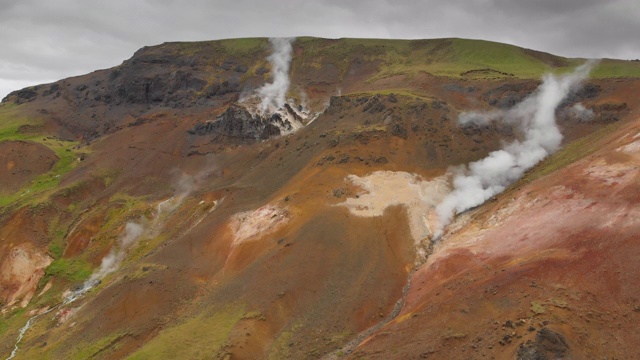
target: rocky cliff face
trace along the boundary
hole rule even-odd
[[[213,139],[220,139],[224,141],[227,138],[246,140],[262,140],[290,133],[299,128],[304,126],[303,119],[288,103],[279,112],[261,114],[257,113],[253,113],[244,105],[235,104],[228,107],[227,110],[214,120],[196,123],[194,127],[187,132],[193,135],[204,136],[208,136]]]
[[[0,293],[4,327],[0,326],[0,352],[11,353],[19,330],[32,315],[40,314],[19,345],[18,358],[390,358],[637,358],[640,339],[634,329],[638,308],[638,235],[640,104],[635,97],[640,85],[638,64],[604,60],[580,89],[570,93],[554,112],[564,139],[561,150],[530,170],[509,189],[455,218],[438,241],[432,241],[433,207],[451,190],[452,169],[483,158],[512,140],[524,138],[517,123],[496,121],[459,123],[460,116],[471,111],[502,114],[536,91],[542,74],[529,70],[569,71],[578,61],[496,44],[516,55],[514,65],[492,64],[474,42],[474,59],[464,60],[466,39],[403,41],[300,38],[293,43],[289,89],[282,107],[261,112],[257,89],[272,80],[267,39],[247,39],[198,43],[169,43],[142,49],[118,67],[14,92],[0,104],[0,149],[20,149],[21,156],[0,156],[0,179],[10,181],[11,190],[0,189]]]
[[[255,86],[269,71],[263,66],[249,74],[246,59],[239,59],[228,53],[222,45],[215,43],[199,45],[197,54],[188,55],[191,51],[178,43],[168,43],[159,46],[141,49],[130,59],[115,68],[97,71],[86,76],[67,79],[52,84],[42,85],[10,93],[3,101],[19,104],[30,103],[32,108],[40,110],[42,115],[56,120],[74,136],[90,140],[115,131],[124,125],[127,117],[136,117],[157,109],[165,109],[170,112],[174,109],[190,109],[194,111],[203,111],[238,99],[241,91]]]

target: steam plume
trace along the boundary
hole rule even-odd
[[[577,103],[571,107],[569,111],[575,118],[581,122],[588,122],[592,120],[595,115],[593,111],[592,110],[587,108],[581,103]]]
[[[108,255],[103,258],[100,266],[84,283],[80,288],[67,295],[64,303],[67,304],[74,301],[86,293],[100,282],[103,278],[117,269],[124,258],[126,254],[126,250],[134,244],[144,232],[144,227],[138,223],[128,222],[125,227],[124,231],[116,245],[114,245]]]
[[[481,204],[488,199],[501,192],[522,176],[524,172],[558,149],[563,138],[555,120],[555,111],[561,101],[587,77],[595,62],[590,60],[570,74],[558,77],[546,74],[542,83],[535,92],[513,108],[505,112],[494,111],[485,114],[479,113],[465,113],[460,116],[460,123],[478,123],[485,124],[497,118],[519,126],[524,135],[524,140],[517,140],[505,145],[503,149],[492,152],[485,158],[454,170],[453,189],[436,208],[439,223],[434,234],[435,239],[441,236],[444,226],[449,224],[454,215]]]
[[[136,223],[130,222],[126,224],[124,232],[116,246],[112,248],[110,253],[102,260],[100,268],[89,279],[90,282],[95,282],[103,278],[107,275],[116,270],[124,258],[127,249],[136,242],[136,241],[142,234],[144,230],[143,226]]]
[[[161,202],[157,205],[156,224],[160,221],[161,215],[168,213],[178,208],[187,197],[193,192],[199,189],[203,183],[208,177],[212,176],[217,169],[214,158],[208,158],[206,167],[193,175],[181,171],[175,170],[173,173],[174,179],[173,181],[175,190],[173,196],[166,200]]]
[[[257,90],[262,99],[260,108],[263,113],[272,105],[277,109],[281,108],[285,102],[285,97],[289,87],[290,81],[288,73],[291,60],[292,43],[296,38],[270,38],[269,40],[273,49],[273,53],[267,58],[272,66],[272,82],[266,84]]]

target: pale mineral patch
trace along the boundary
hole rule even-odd
[[[350,198],[337,205],[347,207],[353,215],[364,217],[371,217],[382,216],[386,208],[390,206],[399,205],[405,206],[409,220],[409,224],[412,236],[417,243],[432,233],[431,225],[437,220],[434,211],[435,207],[444,197],[450,189],[446,177],[438,177],[428,182],[418,175],[405,172],[377,171],[363,177],[351,175],[346,178],[353,184],[363,189],[363,193],[359,194],[357,198]]]
[[[289,212],[287,209],[278,207],[273,205],[266,205],[256,210],[238,213],[232,216],[230,225],[234,235],[233,244],[234,246],[246,241],[274,232],[289,221]]]
[[[36,249],[29,244],[25,243],[13,247],[10,251],[4,258],[0,267],[0,289],[3,289],[2,294],[3,303],[10,306],[22,299],[20,303],[21,307],[26,307],[28,303],[34,295],[39,281],[44,274],[44,269],[52,263],[52,258]]]
[[[616,149],[617,151],[624,152],[630,154],[639,153],[640,151],[640,140],[636,141],[620,147]],[[634,139],[639,135],[639,134],[635,136],[634,135]]]
[[[629,163],[618,163],[608,164],[603,160],[599,160],[584,170],[585,174],[595,179],[600,181],[609,186],[620,183],[627,183],[633,180],[636,175],[640,172],[640,168],[636,165]]]

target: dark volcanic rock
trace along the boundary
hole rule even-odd
[[[401,123],[397,122],[392,124],[391,125],[391,134],[395,136],[403,139],[407,139],[408,135],[408,133],[406,129]]]
[[[602,89],[599,85],[590,84],[586,84],[574,91],[569,93],[565,99],[559,104],[559,108],[567,107],[572,104],[597,97],[601,93]]]
[[[213,83],[208,86],[205,91],[207,97],[222,96],[231,93],[238,93],[240,90],[240,81],[233,79],[229,80],[225,80],[221,82],[217,83]]]
[[[381,112],[385,110],[385,106],[383,102],[381,101],[381,97],[377,95],[375,96],[370,98],[365,104],[362,111],[365,112],[369,112],[367,113],[373,114]]]
[[[19,104],[31,101],[38,96],[38,94],[35,88],[25,88],[25,89],[14,91],[8,94],[2,101],[4,102],[15,96],[15,104]]]
[[[235,104],[230,106],[227,110],[213,121],[208,121],[203,123],[199,122],[188,132],[193,135],[208,135],[228,137],[240,139],[267,139],[272,137],[281,135],[283,130],[286,131],[292,130],[292,125],[288,120],[283,118],[280,114],[276,113],[263,117],[259,115],[252,115],[245,107]]]
[[[521,101],[534,91],[538,84],[531,82],[529,83],[517,83],[505,84],[490,90],[483,95],[484,99],[491,105],[503,109],[511,108],[512,107]]]
[[[123,101],[128,104],[138,104],[161,103],[173,107],[180,107],[193,104],[196,96],[203,96],[203,94],[198,94],[207,84],[207,82],[191,73],[186,71],[168,71],[152,76],[141,72],[127,71],[121,71],[112,82],[110,85],[116,89],[115,94]]]
[[[244,65],[237,65],[234,69],[235,72],[242,73],[246,73],[248,71],[248,67]]]
[[[43,96],[48,96],[52,94],[59,94],[60,88],[59,84],[57,83],[55,83],[50,85],[49,89],[48,89],[43,92]]]
[[[148,111],[165,107],[177,109],[193,108],[195,110],[206,109],[236,100],[241,90],[247,87],[253,87],[263,79],[255,79],[255,75],[247,73],[252,59],[243,58],[237,59],[229,55],[224,47],[215,42],[197,44],[167,43],[151,47],[144,47],[119,66],[78,77],[62,80],[52,84],[31,87],[11,93],[4,100],[20,104],[28,102],[37,102],[40,107],[49,109],[55,108],[64,115],[54,120],[64,127],[65,131],[84,139],[98,137],[106,133],[119,130],[128,116],[136,117]],[[218,63],[219,59],[228,57],[222,65]]]
[[[517,356],[517,360],[544,360],[561,359],[569,357],[569,347],[566,341],[562,335],[546,328],[543,328],[537,332],[535,341],[530,340],[520,345],[518,349]]]

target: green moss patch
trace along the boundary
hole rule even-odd
[[[54,276],[56,277],[65,279],[72,282],[78,283],[84,281],[91,275],[92,271],[91,264],[81,259],[73,259],[57,258],[47,268],[42,281],[46,283],[50,277]]]
[[[128,335],[127,333],[119,332],[107,336],[98,340],[98,341],[91,343],[82,343],[77,346],[75,352],[71,356],[72,359],[90,359],[94,358],[102,353],[106,352],[110,350],[115,350],[118,346],[118,341]]]
[[[222,309],[211,314],[202,314],[169,328],[162,330],[157,336],[128,358],[132,360],[153,359],[190,359],[221,358],[223,354],[223,349],[234,325],[239,321],[245,313],[241,307],[236,306]]]
[[[264,49],[268,46],[268,40],[265,38],[241,38],[239,39],[234,39],[220,40],[219,42],[224,48],[227,52],[233,55],[240,55],[255,52]]]
[[[546,308],[543,304],[543,303],[536,301],[532,301],[531,304],[531,311],[536,315],[544,314],[546,312]]]
[[[294,334],[303,326],[300,324],[295,324],[287,330],[281,332],[277,339],[273,343],[271,350],[269,354],[269,360],[287,359],[291,358],[291,354],[289,344],[292,340]]]

